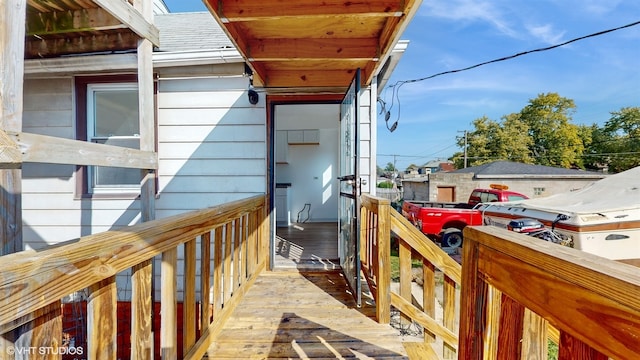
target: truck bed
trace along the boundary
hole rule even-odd
[[[437,202],[423,201],[409,200],[405,202],[407,202],[418,206],[424,208],[445,208],[468,209],[472,209],[473,205],[467,203],[447,202]]]

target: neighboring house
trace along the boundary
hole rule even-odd
[[[452,163],[447,162],[443,162],[440,160],[434,160],[425,164],[419,169],[419,173],[424,175],[434,173],[441,171],[449,171],[454,170],[453,165]]]
[[[606,176],[605,174],[571,169],[526,164],[504,161],[498,161],[482,165],[461,169],[451,172],[441,172],[430,174],[427,178],[407,180],[403,182],[405,200],[449,201],[456,202],[466,202],[472,190],[476,188],[486,188],[493,184],[507,185],[510,190],[522,193],[532,198],[547,196],[559,193],[578,190]]]

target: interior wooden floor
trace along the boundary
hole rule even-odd
[[[389,325],[378,324],[375,320],[375,309],[370,300],[363,299],[363,306],[358,309],[340,271],[310,272],[294,271],[263,272],[238,305],[225,325],[218,338],[210,345],[207,355],[209,359],[338,359],[346,358],[365,359],[408,359],[402,344],[402,337]]]
[[[274,263],[276,269],[280,269],[295,268],[303,270],[330,270],[339,268],[338,251],[338,226],[336,222],[314,222],[310,223],[295,223],[288,227],[276,227],[275,255]]]

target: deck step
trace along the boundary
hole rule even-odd
[[[420,342],[403,342],[404,347],[410,360],[439,360],[440,358],[436,353],[432,346],[428,343]]]

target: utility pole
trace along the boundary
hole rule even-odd
[[[465,131],[457,131],[459,132],[463,132],[464,134],[464,168],[468,167],[467,166],[467,158],[468,160],[467,153],[467,130],[463,130]]]

